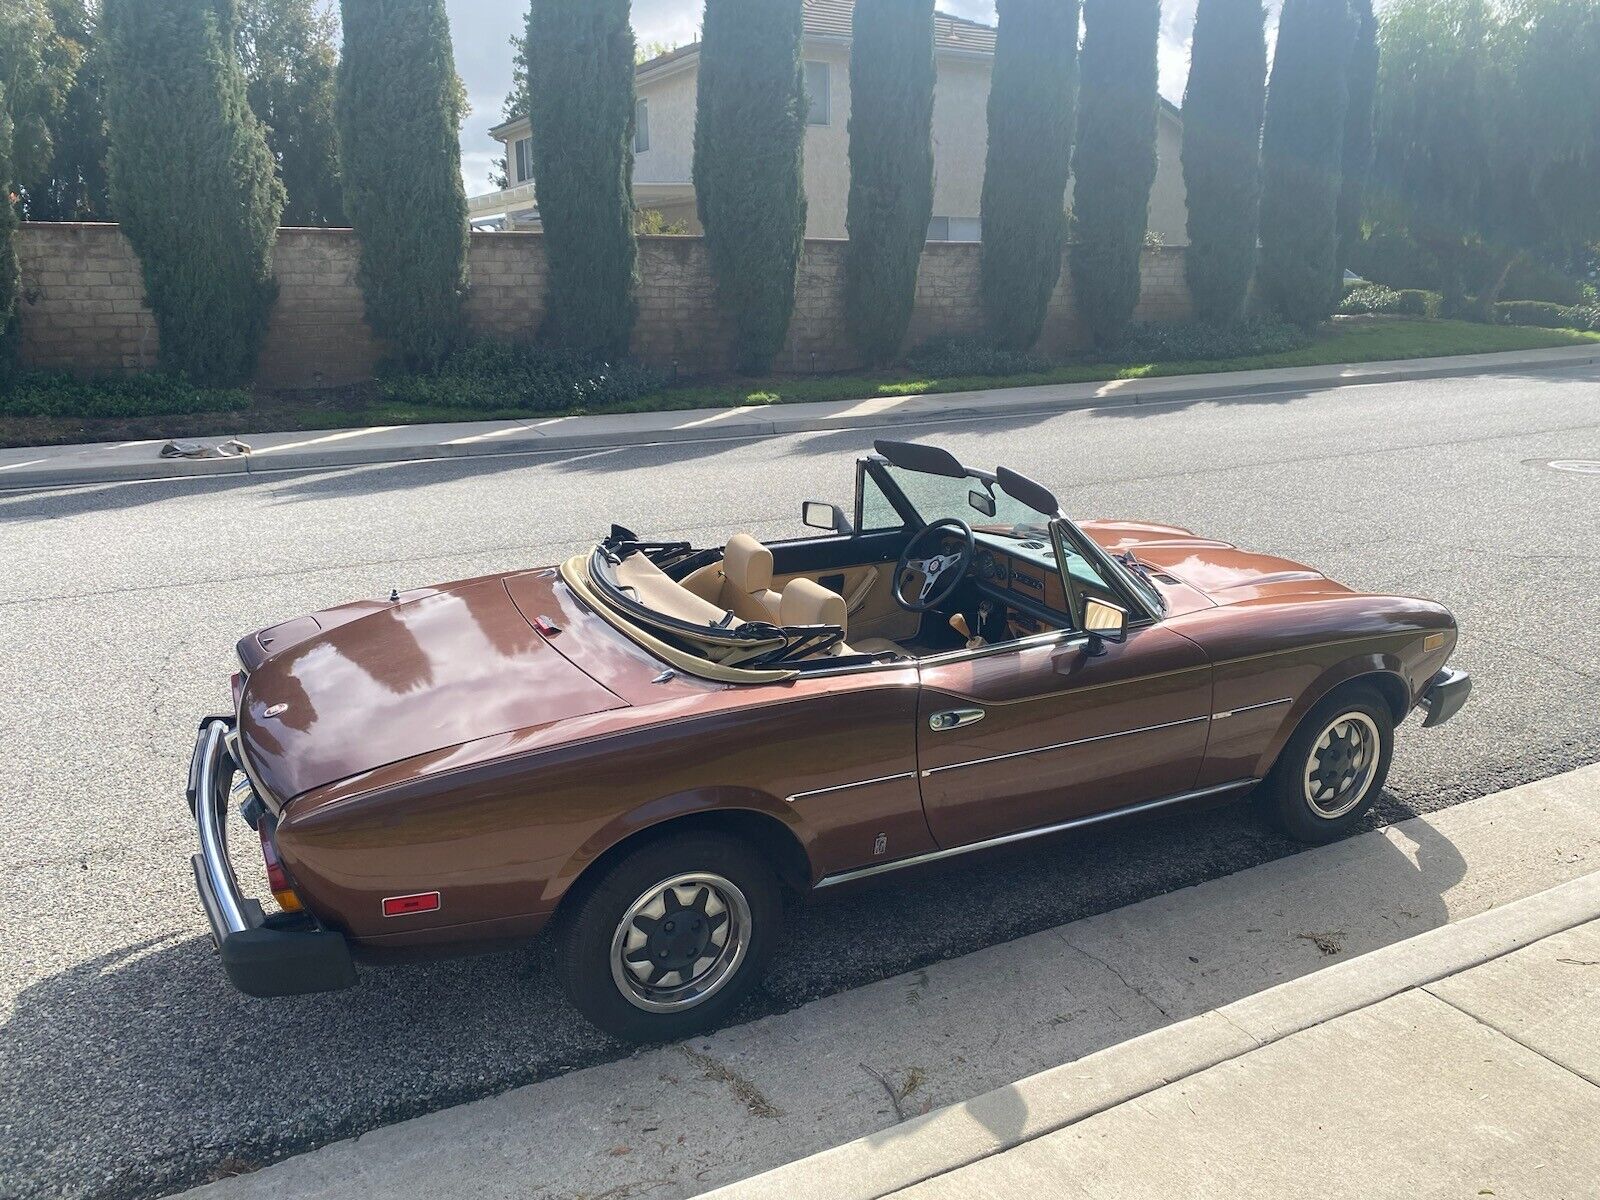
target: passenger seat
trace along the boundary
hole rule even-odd
[[[770,550],[749,534],[734,534],[726,544],[722,566],[722,585],[717,603],[743,620],[778,623],[781,595],[771,588],[773,577],[773,556]]]

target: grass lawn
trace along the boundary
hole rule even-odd
[[[629,404],[594,412],[663,411],[755,405],[849,400],[1236,371],[1436,357],[1600,343],[1600,334],[1441,320],[1376,319],[1336,323],[1308,347],[1260,357],[1124,365],[1076,363],[1029,375],[925,378],[905,370],[852,375],[790,376],[693,384],[671,388]],[[0,446],[182,436],[245,435],[257,432],[439,422],[531,418],[525,409],[490,410],[391,403],[380,398],[370,386],[321,393],[258,393],[249,409],[229,413],[102,419],[0,417]]]

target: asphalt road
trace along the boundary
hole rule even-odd
[[[801,499],[848,500],[852,460],[871,435],[857,432],[351,469],[323,474],[114,485],[0,498],[0,1196],[142,1196],[166,1192],[397,1119],[626,1054],[566,1009],[546,976],[546,949],[364,974],[358,989],[329,996],[261,1003],[228,989],[205,937],[187,862],[194,836],[181,791],[196,715],[225,706],[236,636],[301,611],[445,579],[560,560],[617,520],[636,529],[713,545],[740,528],[767,539],[798,536]],[[1546,460],[1600,458],[1600,370],[1587,368],[900,429],[985,466],[1003,462],[1054,485],[1071,512],[1165,520],[1315,564],[1353,586],[1430,596],[1451,605],[1464,629],[1456,661],[1474,674],[1477,690],[1464,714],[1438,731],[1403,726],[1388,791],[1373,822],[1431,810],[1600,759],[1600,475],[1556,473]],[[822,901],[801,914],[746,1017],[771,1011],[1294,852],[1239,806],[1049,842]]]

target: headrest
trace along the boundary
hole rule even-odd
[[[842,596],[807,578],[795,578],[786,585],[781,595],[779,618],[782,626],[810,626],[819,625],[836,626],[846,631],[847,617],[846,604]]]
[[[773,577],[773,556],[770,550],[749,535],[740,533],[730,538],[726,545],[723,562],[723,575],[736,589],[747,594],[756,594],[770,590]]]

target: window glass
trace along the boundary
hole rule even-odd
[[[640,99],[636,102],[635,114],[634,153],[641,153],[649,150],[649,113],[647,100]]]
[[[877,482],[870,473],[862,471],[862,501],[858,530],[863,533],[897,530],[905,527],[905,522],[888,499]]]
[[[809,102],[808,125],[828,126],[831,121],[831,64],[819,61],[807,61],[804,65],[804,81]]]
[[[532,178],[531,163],[531,137],[525,137],[517,140],[514,145],[515,165],[514,178],[513,182],[518,183],[526,182]]]

